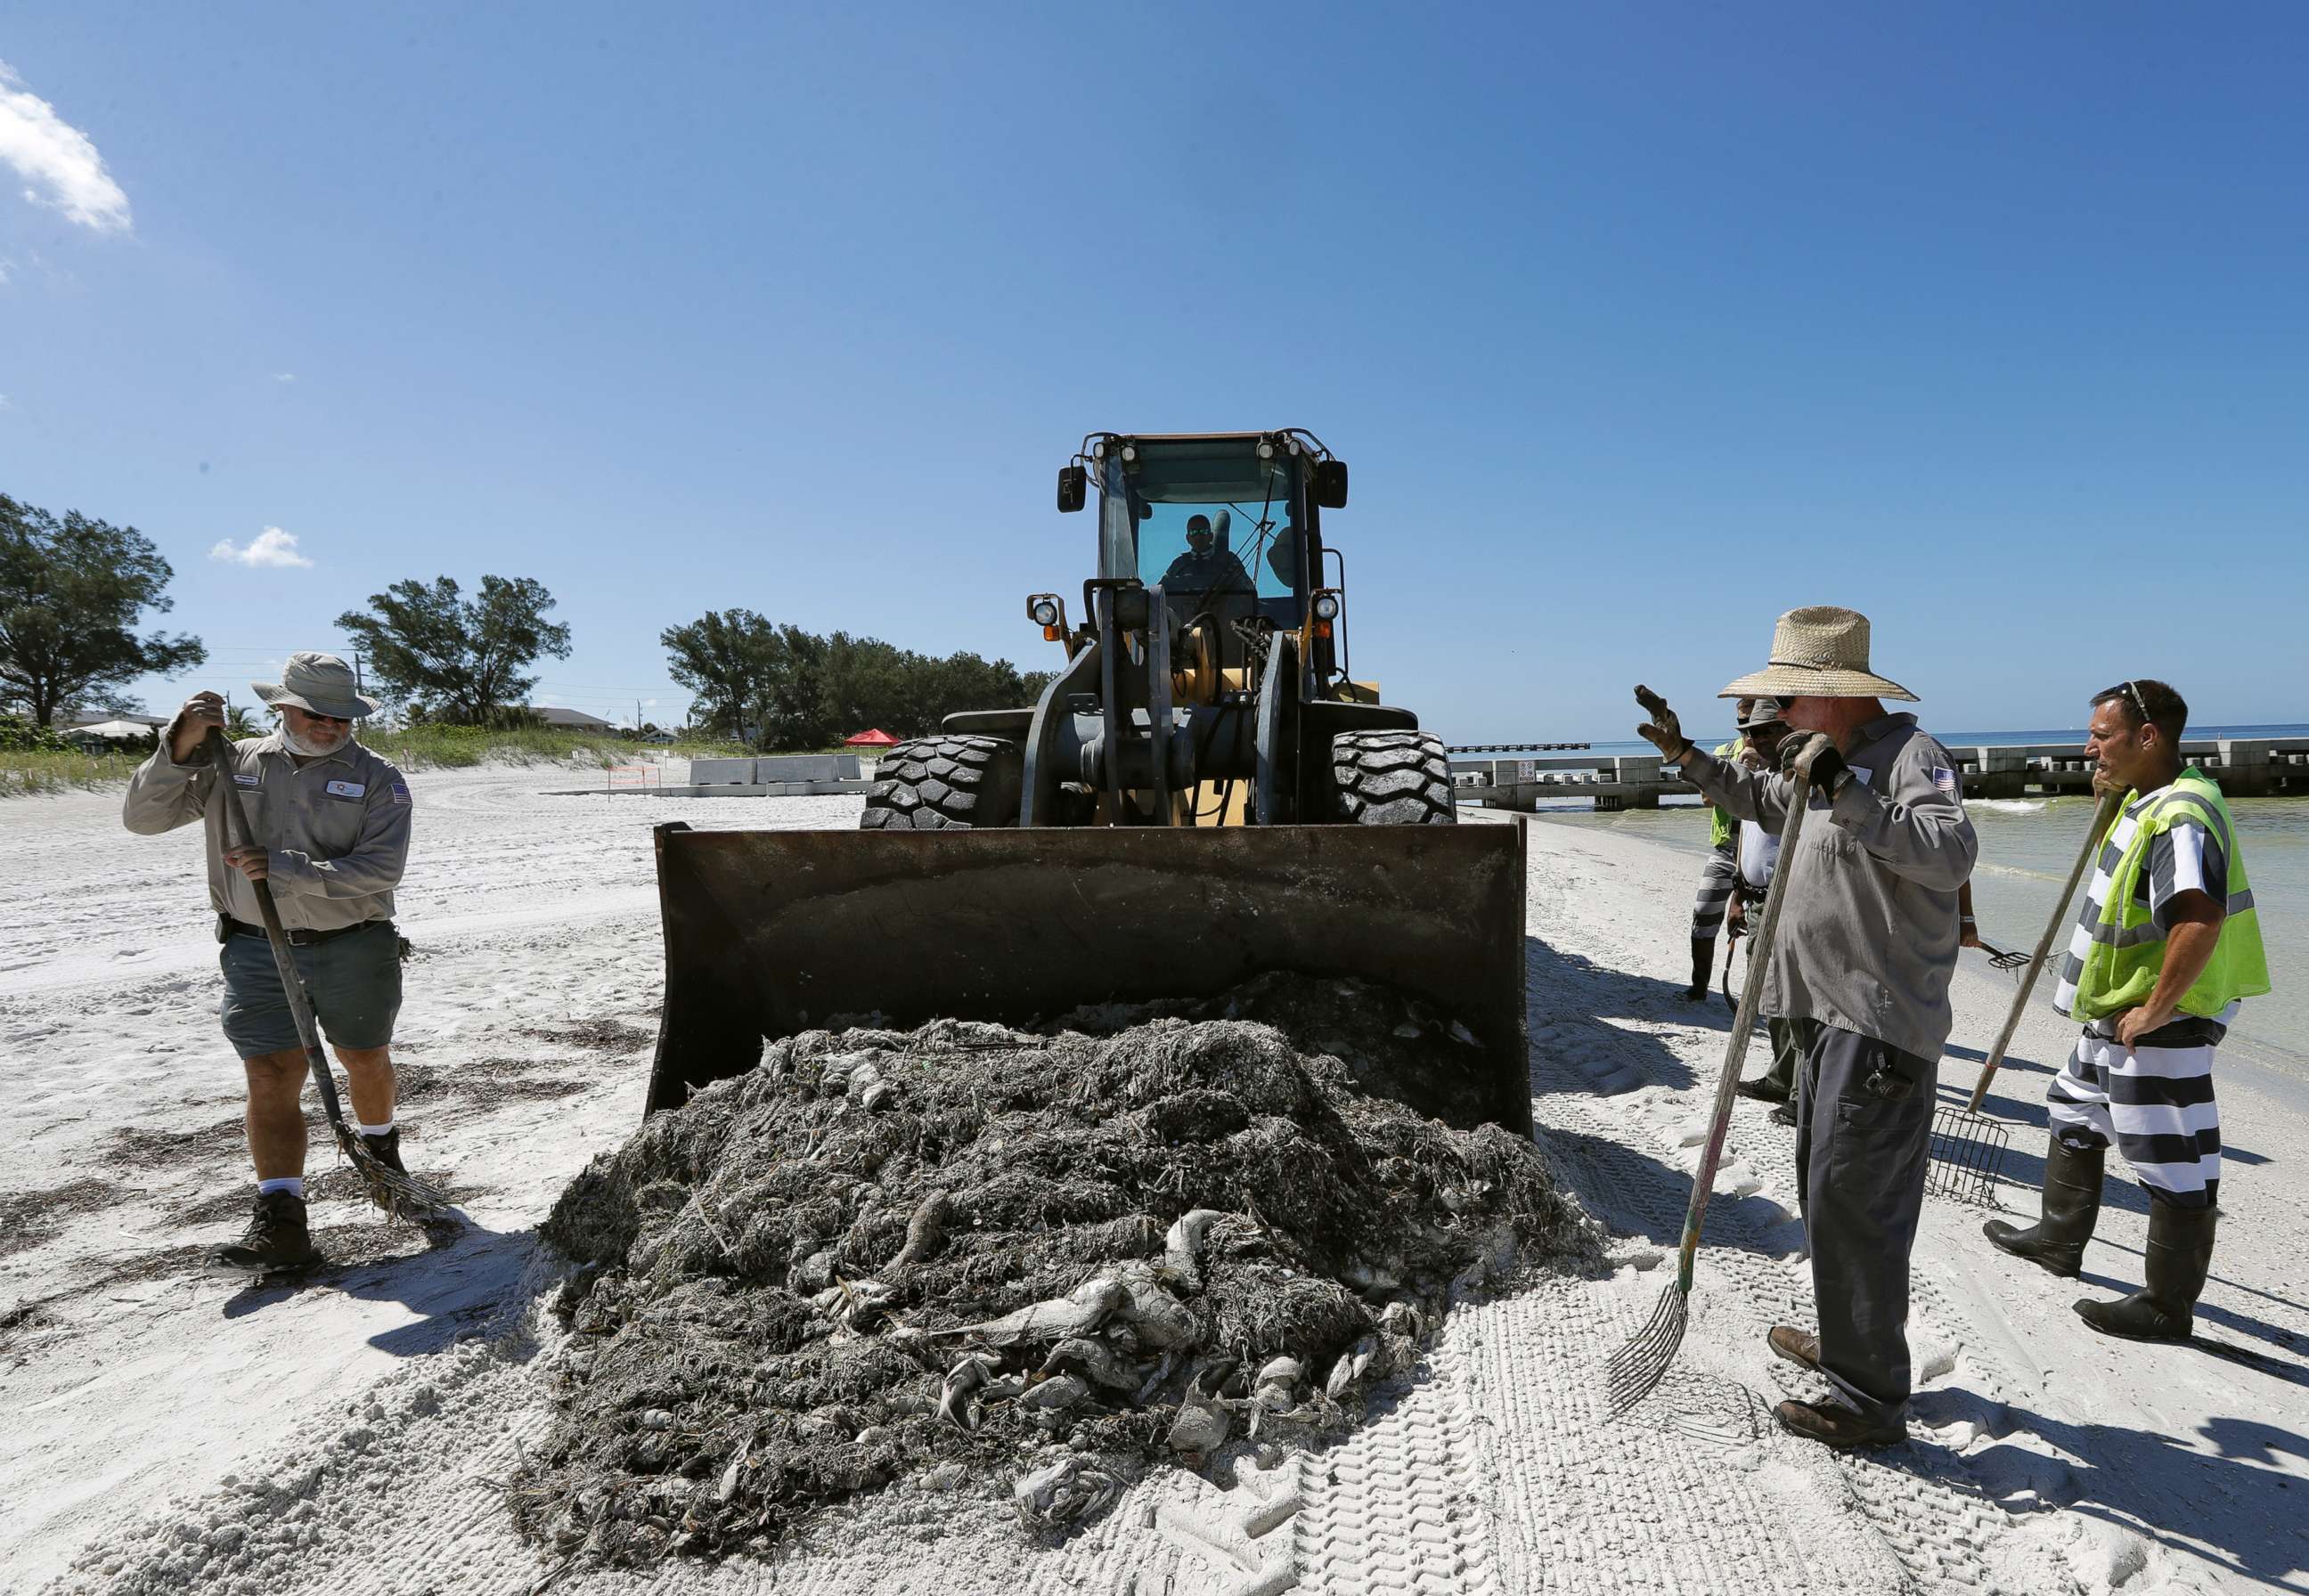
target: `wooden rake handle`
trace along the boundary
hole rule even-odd
[[[333,1132],[342,1143],[350,1136],[336,1084],[324,1053],[315,1012],[298,971],[269,884],[264,880],[251,881],[267,937],[310,1073]],[[260,846],[249,823],[236,783],[230,747],[221,729],[212,726],[203,741],[216,775],[218,795],[223,806],[221,814],[223,847],[235,847],[235,834],[248,846]]]
[[[2014,1000],[1967,1104],[1967,1113],[1976,1116],[2025,1011],[2035,985],[2050,952],[2067,919],[2070,905],[2100,842],[2114,822],[2123,795],[2109,792],[2100,797],[2090,827],[2070,873],[2058,902],[2022,976]]]
[[[1792,790],[1780,833],[1780,845],[1770,884],[1752,937],[1748,969],[1717,1089],[1708,1135],[1694,1175],[1694,1184],[1680,1245],[1678,1282],[1684,1293],[1690,1291],[1703,1218],[1720,1160],[1768,967],[1770,949],[1794,864],[1794,847],[1811,799],[1810,770],[1808,762],[1791,772]]]

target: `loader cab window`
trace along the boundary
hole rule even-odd
[[[1295,462],[1258,460],[1255,440],[1197,440],[1188,444],[1147,444],[1137,470],[1126,473],[1111,459],[1103,474],[1102,575],[1134,575],[1150,587],[1159,583],[1180,600],[1192,594],[1228,599],[1285,625],[1297,625],[1304,539],[1298,523],[1300,488]]]

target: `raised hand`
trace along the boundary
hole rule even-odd
[[[1645,686],[1638,685],[1634,689],[1636,700],[1650,719],[1637,728],[1638,734],[1659,749],[1665,760],[1673,762],[1680,759],[1692,746],[1681,731],[1678,717],[1663,698]]]

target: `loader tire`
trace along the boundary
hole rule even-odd
[[[1016,826],[1020,815],[1024,754],[1019,743],[984,735],[946,735],[909,740],[894,745],[878,763],[860,820],[860,829],[923,830],[938,829],[990,829]]]
[[[1440,738],[1428,732],[1387,730],[1340,733],[1332,738],[1331,762],[1336,814],[1343,823],[1364,825],[1446,824],[1456,824],[1455,800],[1448,758]]]

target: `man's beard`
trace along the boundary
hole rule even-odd
[[[301,737],[291,728],[284,718],[280,729],[283,744],[294,754],[307,757],[319,757],[337,752],[350,738],[350,728],[344,735],[325,743],[314,743]]]

